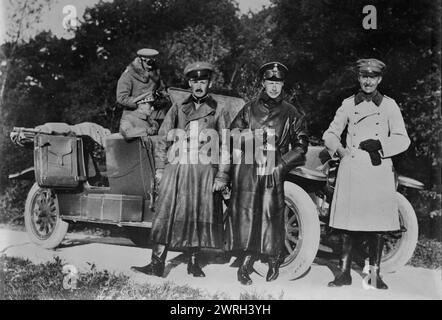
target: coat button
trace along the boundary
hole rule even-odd
[[[375,134],[375,136],[378,136],[378,134]]]
[[[379,125],[379,123],[376,123],[376,125]]]

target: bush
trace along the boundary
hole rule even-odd
[[[434,269],[441,268],[442,264],[442,243],[436,240],[430,239],[424,237],[420,237],[412,258],[408,264],[414,267],[420,267]]]
[[[25,203],[28,192],[32,185],[32,181],[26,181],[19,180],[15,181],[11,181],[11,185],[7,187],[3,195],[0,195],[0,223],[23,223],[23,215]]]

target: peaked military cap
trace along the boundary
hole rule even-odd
[[[369,59],[360,59],[356,62],[359,73],[359,74],[366,75],[372,75],[376,76],[381,75],[386,66],[383,62],[377,59],[371,58]]]
[[[154,49],[144,48],[137,51],[137,55],[141,57],[152,58],[158,55],[159,53],[158,51]]]
[[[207,62],[198,61],[190,64],[185,67],[184,71],[184,75],[190,79],[191,80],[195,80],[210,79],[213,72],[214,72],[214,68],[213,65]]]
[[[269,80],[282,81],[285,79],[286,75],[288,72],[288,68],[283,64],[279,62],[270,62],[262,65],[259,70],[259,75],[262,79],[263,80]]]

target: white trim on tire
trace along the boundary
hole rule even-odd
[[[294,206],[297,210],[299,219],[302,226],[301,230],[302,244],[295,258],[291,261],[282,265],[280,269],[280,274],[277,280],[293,280],[298,278],[304,274],[309,269],[315,258],[317,253],[320,241],[320,224],[318,216],[317,208],[309,195],[300,187],[293,183],[286,181],[284,184],[284,190],[286,201],[290,206]],[[260,274],[265,276],[269,266],[260,262],[256,262],[254,268]]]
[[[34,243],[44,248],[49,249],[54,249],[61,243],[65,236],[67,232],[69,224],[58,217],[54,230],[48,239],[41,239],[36,236],[33,230],[32,221],[32,206],[35,198],[40,190],[45,189],[40,187],[35,182],[28,194],[25,205],[24,217],[27,234],[30,240]],[[57,198],[55,198],[57,213],[59,216],[58,202]]]
[[[414,209],[406,198],[401,194],[397,192],[397,196],[399,213],[401,215],[403,224],[407,231],[403,233],[398,247],[394,254],[387,258],[387,260],[382,260],[381,265],[381,270],[384,272],[394,272],[404,266],[411,258],[415,250],[418,239],[418,221]]]

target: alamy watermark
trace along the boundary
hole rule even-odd
[[[167,159],[170,164],[217,164],[221,165],[240,164],[254,164],[258,166],[258,175],[267,175],[272,173],[276,163],[276,137],[275,130],[270,128],[265,128],[253,130],[247,129],[241,131],[237,129],[230,130],[225,128],[219,132],[217,130],[205,128],[199,131],[199,126],[197,121],[192,121],[188,131],[181,129],[174,129],[168,132],[166,139],[171,145],[167,153]]]

